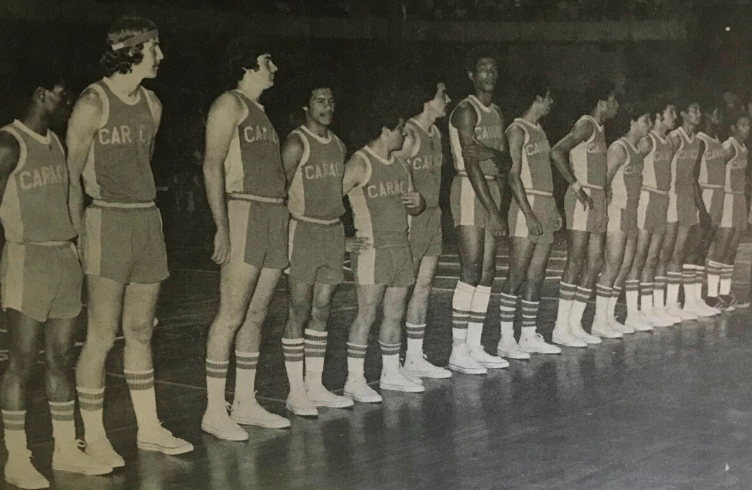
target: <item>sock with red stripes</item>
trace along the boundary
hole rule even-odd
[[[76,433],[74,417],[74,400],[63,402],[58,402],[48,401],[49,405],[53,430],[53,435],[56,450],[75,444]]]
[[[348,379],[361,379],[365,380],[364,371],[364,365],[367,349],[367,345],[363,345],[347,342],[347,351]]]
[[[733,273],[734,265],[723,264],[721,270],[719,286],[719,294],[727,296],[731,294],[731,288]]]
[[[648,314],[652,314],[653,308],[653,293],[654,283],[650,282],[646,282],[644,283],[640,283],[640,311]]]
[[[154,383],[154,371],[151,369],[144,371],[137,371],[125,370],[124,373],[131,397],[137,421],[139,431],[147,431],[153,428],[160,426],[157,411]]]
[[[315,382],[320,385],[322,381],[327,342],[328,333],[305,328],[304,336],[305,372],[305,382]]]
[[[305,391],[303,375],[304,375],[304,339],[300,338],[290,339],[282,338],[283,356],[291,394]]]
[[[707,276],[707,294],[708,298],[717,298],[719,291],[720,278],[723,264],[712,260],[708,261]]]
[[[587,305],[587,303],[592,293],[592,289],[584,288],[577,285],[574,299],[568,321],[569,325],[581,325],[583,315]]]
[[[665,298],[667,278],[663,276],[656,276],[653,289],[653,305],[654,309],[660,309],[665,308],[666,304]]]
[[[400,343],[391,344],[380,341],[379,342],[382,359],[382,376],[387,376],[396,374],[399,369],[399,353],[401,345]]]
[[[612,295],[612,288],[597,283],[596,288],[596,298],[594,322],[597,321],[603,323],[608,322],[609,309],[609,305]]]
[[[26,410],[15,411],[1,410],[4,429],[4,440],[8,453],[25,454],[27,450],[27,441],[25,427]]]
[[[406,356],[413,356],[422,357],[423,353],[423,341],[425,332],[426,324],[414,324],[406,321],[406,329],[407,345]]]
[[[506,341],[510,342],[514,340],[514,322],[518,299],[517,296],[510,295],[505,293],[501,293],[500,298],[500,326],[501,334],[500,341],[502,344]]]
[[[485,286],[476,286],[471,305],[469,320],[467,328],[467,343],[470,348],[481,349],[481,340],[483,329],[491,294],[491,287]]]
[[[255,397],[255,379],[259,356],[259,352],[244,352],[235,350],[236,368],[236,378],[233,405],[246,404],[253,404],[257,403]]]
[[[627,313],[628,317],[636,318],[639,313],[639,295],[640,291],[639,286],[639,280],[625,280],[625,287],[626,295]]]
[[[100,438],[106,437],[103,421],[104,388],[93,389],[78,387],[76,388],[78,396],[80,412],[84,427],[85,435],[85,441],[89,443]]]
[[[608,319],[615,318],[615,310],[618,300],[621,295],[622,289],[621,287],[614,286],[611,290],[611,296],[608,302]]]
[[[569,318],[576,292],[576,285],[563,282],[559,282],[559,297],[556,324],[566,327],[568,324]]]
[[[669,271],[667,274],[666,305],[667,307],[672,306],[678,305],[678,299],[680,286],[682,278],[682,272]]]
[[[467,338],[467,331],[473,297],[475,291],[475,287],[458,280],[454,293],[452,303],[452,334],[454,344],[458,344],[465,343]]]
[[[207,387],[207,411],[219,410],[226,411],[226,397],[225,395],[227,374],[229,365],[229,361],[212,361],[207,358],[205,362],[206,379]]]
[[[521,300],[522,314],[522,325],[521,338],[523,337],[529,338],[534,337],[537,333],[537,320],[540,302],[538,301],[533,301]]]

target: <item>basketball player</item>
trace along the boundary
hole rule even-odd
[[[599,293],[596,300],[596,312],[591,332],[595,335],[610,338],[621,338],[624,334],[616,330],[608,320],[608,304],[613,286],[617,281],[621,270],[624,277],[631,267],[637,246],[638,230],[638,209],[643,178],[643,155],[637,147],[641,139],[647,136],[651,127],[650,112],[640,110],[639,106],[630,105],[624,107],[615,122],[615,132],[624,135],[610,145],[607,156],[608,160],[608,170],[607,181],[609,188],[608,225],[604,255],[605,263],[597,285]],[[650,331],[652,327],[641,324],[631,326],[629,320],[626,325],[641,331]],[[636,300],[637,296],[627,295],[629,301]]]
[[[345,408],[353,405],[352,400],[329,392],[321,383],[327,342],[327,324],[332,300],[338,284],[344,279],[343,268],[345,249],[344,229],[339,217],[344,213],[342,186],[346,150],[344,143],[328,129],[334,115],[335,101],[330,84],[322,81],[310,84],[305,96],[305,123],[291,132],[282,145],[282,158],[289,184],[288,193],[288,209],[291,215],[289,230],[289,314],[282,341],[290,392],[285,406],[296,415],[317,416],[317,407]]]
[[[450,116],[449,126],[450,144],[457,173],[453,181],[450,196],[452,216],[459,240],[460,276],[452,300],[453,346],[449,361],[449,369],[468,374],[486,374],[488,368],[504,368],[508,366],[507,360],[487,354],[480,343],[495,273],[495,262],[498,238],[506,231],[506,221],[499,208],[504,179],[511,165],[504,132],[504,120],[501,111],[492,101],[498,77],[498,54],[494,48],[482,45],[471,49],[466,56],[466,74],[473,84],[474,92],[459,103]]]
[[[54,444],[52,463],[53,469],[92,475],[110,474],[112,468],[96,460],[78,449],[75,434],[74,409],[75,386],[72,380],[71,358],[75,329],[74,321],[80,312],[83,276],[72,239],[76,233],[71,223],[67,205],[68,179],[64,149],[50,126],[65,122],[69,114],[69,100],[61,75],[53,70],[44,74],[28,73],[21,79],[33,84],[22,95],[26,103],[25,112],[20,119],[0,129],[0,214],[5,240],[0,271],[2,290],[2,309],[7,312],[10,341],[8,345],[8,367],[3,375],[0,390],[5,445],[8,453],[4,474],[6,481],[20,488],[48,488],[50,483],[31,464],[25,428],[27,388],[44,338],[45,364],[45,385],[52,421]]]
[[[138,424],[138,448],[175,455],[193,451],[193,446],[162,427],[157,415],[151,342],[154,325],[154,315],[161,282],[169,276],[160,212],[154,203],[156,190],[150,164],[162,109],[156,95],[141,85],[143,80],[155,78],[163,56],[156,27],[150,20],[136,17],[122,17],[109,28],[107,39],[108,50],[99,60],[106,77],[88,86],[75,105],[70,121],[67,139],[69,151],[70,193],[69,204],[73,225],[78,231],[89,296],[87,338],[79,358],[76,372],[81,412],[84,423],[87,453],[111,467],[124,466],[124,461],[113,449],[106,437],[102,417],[104,395],[105,361],[121,322],[125,338],[124,369]],[[86,192],[94,200],[83,215],[82,175]]]
[[[405,123],[400,114],[397,94],[385,90],[370,104],[368,117],[363,118],[369,143],[354,154],[345,166],[343,189],[351,203],[357,238],[366,238],[369,247],[352,255],[352,266],[355,279],[358,311],[350,330],[347,345],[348,376],[344,389],[344,395],[358,402],[379,403],[383,397],[367,385],[364,373],[364,363],[370,329],[375,321],[378,308],[383,306],[383,319],[380,327],[379,341],[382,358],[381,389],[408,392],[424,392],[422,380],[405,375],[399,363],[399,353],[401,346],[401,324],[405,311],[408,288],[414,283],[413,263],[408,236],[408,215],[417,216],[425,209],[425,201],[413,186],[410,170],[406,163],[394,154],[403,147],[405,136]]]
[[[508,276],[502,288],[501,299],[501,335],[497,350],[500,356],[516,359],[530,359],[529,351],[554,354],[562,352],[560,348],[546,343],[536,329],[541,290],[555,232],[563,224],[554,199],[549,142],[538,121],[550,112],[553,102],[548,79],[540,75],[524,80],[522,88],[526,100],[530,105],[520,118],[515,119],[506,131],[509,148],[513,163],[508,175],[508,180],[514,197],[509,210],[510,262]],[[514,339],[514,319],[519,291],[524,281],[525,287],[522,297],[522,329],[519,345]],[[527,348],[531,344],[546,345],[550,348]]]
[[[208,200],[217,229],[212,260],[220,266],[220,301],[219,310],[210,328],[207,341],[206,375],[208,405],[202,421],[203,430],[221,439],[240,441],[247,440],[248,434],[238,424],[275,428],[289,427],[290,423],[286,418],[267,412],[255,399],[255,378],[263,323],[283,269],[288,265],[288,230],[289,214],[284,202],[286,195],[286,179],[281,157],[278,135],[258,101],[262,93],[273,86],[277,69],[268,50],[254,44],[247,38],[239,38],[231,43],[227,52],[227,65],[231,82],[235,88],[220,95],[210,108],[206,130],[206,153],[203,166]],[[231,348],[235,348],[236,380],[231,418],[226,410],[225,387]]]
[[[660,309],[656,310],[653,306],[654,290],[665,291],[654,287],[655,273],[660,256],[665,232],[671,180],[671,160],[673,154],[671,144],[665,137],[666,132],[674,127],[676,116],[674,105],[662,101],[651,112],[651,120],[653,127],[647,137],[639,141],[638,148],[644,156],[643,179],[639,201],[637,226],[638,232],[634,258],[629,263],[625,260],[623,266],[626,277],[626,290],[628,314],[625,325],[631,331],[636,323],[645,324],[652,327],[668,327],[680,320],[665,316]],[[610,314],[607,319],[612,322],[614,317]],[[622,285],[617,278],[617,285]]]
[[[397,155],[403,157],[411,169],[414,184],[416,189],[426,200],[426,210],[418,216],[409,216],[409,237],[416,278],[414,287],[408,303],[406,317],[407,345],[404,367],[405,372],[413,377],[444,378],[452,377],[449,370],[435,366],[427,360],[423,351],[423,343],[429,299],[433,280],[442,250],[442,214],[439,204],[443,158],[441,134],[434,123],[437,119],[446,116],[446,106],[450,101],[444,83],[415,84],[412,99],[421,112],[406,122],[406,143]]]
[[[619,106],[616,96],[616,88],[612,82],[600,81],[591,86],[589,94],[590,114],[583,115],[577,122],[570,133],[552,148],[551,157],[555,166],[570,186],[565,197],[566,225],[569,230],[567,244],[567,260],[559,287],[559,303],[556,323],[552,338],[553,342],[563,346],[580,347],[599,343],[600,339],[585,332],[581,325],[582,315],[590,297],[603,262],[602,254],[608,218],[605,189],[607,172],[607,148],[603,124],[616,115]]]

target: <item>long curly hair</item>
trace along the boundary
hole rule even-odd
[[[109,29],[106,40],[107,46],[106,50],[99,60],[99,64],[104,76],[110,76],[117,73],[124,74],[130,73],[133,66],[137,65],[144,59],[143,50],[145,42],[132,47],[124,47],[113,51],[112,46],[116,44],[140,34],[157,29],[156,23],[146,18],[130,16],[124,16],[115,21]]]

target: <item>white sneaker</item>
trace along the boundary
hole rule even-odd
[[[192,452],[194,448],[192,444],[182,439],[176,437],[169,431],[160,425],[138,430],[137,434],[137,447],[143,450],[160,452],[167,455],[177,455]]]
[[[226,410],[207,410],[202,417],[201,428],[204,431],[222,440],[235,441],[246,441],[249,437],[247,432],[235,422],[230,417]]]
[[[306,417],[318,417],[318,412],[314,403],[308,399],[306,391],[303,389],[298,389],[296,390],[291,390],[286,401],[286,409],[296,415]]]
[[[354,404],[353,400],[344,396],[340,396],[330,392],[319,382],[311,382],[306,379],[306,390],[308,398],[316,407],[341,408],[348,408],[353,406]]]
[[[344,387],[344,395],[352,400],[364,403],[381,403],[383,400],[381,395],[369,386],[364,378],[361,377],[356,379],[352,379],[348,378]]]
[[[587,347],[587,342],[574,336],[569,330],[569,326],[556,325],[552,334],[552,341],[557,344],[568,347],[572,347],[583,348]]]
[[[686,321],[697,320],[698,316],[683,309],[676,303],[666,306],[666,311],[672,316],[679,318],[682,321]]]
[[[665,327],[672,326],[667,324],[661,319],[655,315],[654,315],[652,310],[650,311],[639,311],[639,321],[644,324],[648,325],[654,328],[659,327]]]
[[[420,354],[421,355],[406,355],[406,356],[403,368],[406,374],[414,377],[421,378],[446,379],[451,377],[451,372],[447,369],[436,366],[429,362],[424,355]]]
[[[470,355],[474,359],[482,366],[488,369],[501,369],[509,367],[509,362],[500,357],[491,355],[486,352],[482,346],[469,346]]]
[[[605,338],[618,339],[623,337],[623,333],[617,331],[609,320],[604,321],[597,318],[593,323],[590,334]]]
[[[27,449],[23,450],[10,452],[4,470],[5,481],[22,489],[42,489],[50,487],[50,482],[31,464],[31,452]]]
[[[267,428],[281,429],[290,427],[291,423],[287,418],[271,413],[266,410],[254,399],[247,402],[241,402],[235,401],[232,407],[231,414],[231,419],[241,425],[252,425]]]
[[[599,337],[592,335],[588,333],[583,329],[582,325],[578,323],[579,324],[569,324],[569,330],[576,339],[584,341],[588,344],[597,345],[602,343],[602,341]]]
[[[516,341],[512,338],[511,340],[507,340],[501,339],[498,345],[497,350],[497,354],[502,357],[505,357],[511,359],[526,360],[530,359],[530,353],[525,352],[521,349]]]
[[[541,334],[537,333],[533,335],[522,335],[520,339],[519,345],[522,350],[529,353],[554,354],[561,354],[561,348],[545,342]]]
[[[720,314],[720,310],[709,306],[703,299],[698,299],[696,306],[697,311],[706,314],[703,316],[708,317],[714,316]]]
[[[707,309],[702,308],[702,304],[698,301],[686,301],[684,305],[683,310],[695,315],[700,318],[707,318],[713,316],[712,312],[707,311]]]
[[[448,366],[451,370],[466,374],[487,374],[487,369],[480,364],[472,357],[467,343],[464,343],[453,346],[450,356]]]
[[[414,393],[420,393],[426,391],[420,379],[411,378],[406,376],[399,369],[392,372],[382,372],[379,385],[382,390],[387,390]]]
[[[114,468],[125,467],[125,460],[115,451],[106,436],[104,436],[91,441],[87,441],[84,452],[104,465]]]
[[[670,314],[665,307],[656,310],[654,308],[653,313],[664,321],[664,324],[668,324],[670,322],[672,326],[681,322],[681,318],[675,316]]]
[[[625,321],[625,325],[629,326],[638,332],[648,332],[653,330],[653,327],[650,325],[641,321],[639,313],[632,316],[628,315]]]
[[[63,471],[88,475],[103,475],[111,473],[113,468],[102,463],[79,449],[85,447],[84,441],[72,441],[60,447],[56,445],[52,459],[52,469],[59,471]]]
[[[620,333],[624,335],[636,333],[634,329],[625,325],[621,323],[614,317],[610,317],[608,320],[608,324],[613,331]]]

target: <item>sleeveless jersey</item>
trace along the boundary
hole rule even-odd
[[[702,132],[698,132],[697,138],[704,142],[705,148],[700,161],[700,171],[698,181],[701,186],[720,188],[724,186],[726,179],[726,166],[723,145],[717,138],[712,137]]]
[[[239,123],[231,141],[229,151],[224,163],[225,173],[225,189],[227,193],[235,193],[273,199],[283,199],[286,194],[286,179],[282,162],[278,135],[264,111],[263,107],[240,92],[235,90],[230,92],[237,96],[244,108],[244,116]]]
[[[700,140],[695,137],[690,138],[686,133],[682,126],[670,133],[680,138],[680,144],[672,160],[672,189],[675,193],[678,188],[685,187],[694,185],[695,178],[694,173],[696,163],[699,156],[699,152]]]
[[[585,186],[605,187],[607,178],[607,148],[604,129],[592,116],[587,115],[583,115],[578,122],[585,120],[589,121],[593,127],[593,133],[587,140],[582,142],[577,145],[570,151],[569,156],[570,163],[578,182]]]
[[[301,160],[292,178],[288,193],[288,208],[292,216],[327,221],[338,221],[341,215],[345,212],[342,196],[345,152],[344,145],[338,137],[328,130],[325,138],[316,135],[303,125],[291,132],[298,136],[303,143],[304,149]]]
[[[739,142],[732,136],[722,144],[724,148],[734,148],[735,152],[731,160],[727,163],[726,172],[725,191],[729,193],[744,193],[746,181],[746,169],[748,161],[748,152],[745,144]]]
[[[75,237],[76,233],[71,223],[68,207],[68,174],[65,153],[57,136],[50,130],[44,138],[17,120],[1,129],[15,137],[20,147],[20,156],[17,166],[10,174],[0,206],[0,217],[7,241],[19,243],[65,241]]]
[[[520,176],[525,189],[545,193],[553,193],[553,182],[550,158],[550,146],[545,133],[539,124],[534,125],[517,117],[507,129],[507,134],[514,125],[521,128],[525,134],[522,150],[522,162]]]
[[[671,186],[672,174],[672,170],[671,166],[673,151],[671,143],[667,138],[663,137],[652,131],[647,135],[653,145],[650,151],[644,158],[643,175],[643,187],[648,188],[656,189],[660,191],[669,191]]]
[[[123,100],[113,92],[105,81],[101,80],[89,86],[98,93],[103,105],[102,119],[95,135],[83,173],[86,193],[95,199],[116,203],[141,203],[153,201],[156,195],[156,189],[151,168],[151,157],[156,133],[158,129],[155,117],[156,102],[145,88],[139,87],[138,98],[135,103]]]
[[[484,106],[474,95],[470,95],[456,106],[459,107],[463,104],[468,104],[475,110],[478,120],[474,129],[475,135],[480,142],[489,147],[498,150],[502,150],[503,134],[503,128],[500,113],[500,109],[494,103],[489,107]],[[458,130],[453,126],[451,119],[457,108],[455,108],[450,117],[449,126],[450,144],[453,156],[455,168],[459,172],[465,172],[465,164],[460,143]],[[489,176],[495,176],[499,173],[497,168],[493,161],[491,159],[480,162],[480,167],[484,175]]]
[[[425,199],[427,208],[439,208],[439,195],[441,184],[441,174],[443,159],[441,140],[441,134],[436,126],[432,125],[428,132],[421,128],[412,118],[407,123],[412,129],[417,138],[416,142],[417,147],[412,156],[406,159],[407,163],[411,167],[413,180],[416,189]]]
[[[612,201],[619,204],[623,204],[622,208],[636,208],[639,202],[640,195],[642,184],[643,158],[640,152],[630,141],[625,138],[621,138],[612,144],[612,146],[620,145],[625,149],[627,156],[625,163],[618,169],[611,183]]]
[[[388,161],[376,155],[367,146],[356,153],[366,162],[367,170],[367,179],[364,183],[352,189],[348,194],[354,217],[354,225],[357,231],[357,236],[369,238],[375,248],[391,245],[404,243],[407,238],[408,224],[406,207],[401,200],[401,194],[409,190],[411,177],[407,165],[398,158],[394,157]]]

